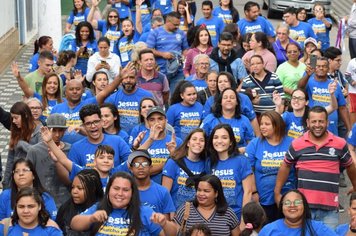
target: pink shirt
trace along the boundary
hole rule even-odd
[[[212,51],[213,47],[209,47],[205,52],[201,52],[199,49],[195,48],[190,48],[187,53],[186,59],[183,72],[185,73],[183,74],[189,73],[189,75],[192,75],[196,73],[195,68],[193,64],[194,57],[197,55],[201,54],[205,54],[210,55]]]
[[[277,67],[277,60],[275,55],[267,49],[263,49],[262,51],[257,54],[263,57],[264,65],[265,69],[271,72],[275,72],[275,71]],[[242,61],[245,62],[245,60],[249,61],[252,56],[256,54],[254,50],[249,50],[251,51],[246,52],[242,58]]]

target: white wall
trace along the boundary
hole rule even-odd
[[[13,0],[1,0],[0,14],[1,18],[0,31],[0,37],[1,37],[7,33],[10,29],[15,27],[16,21],[15,22],[16,16],[16,8],[15,1]]]

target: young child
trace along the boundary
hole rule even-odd
[[[356,192],[353,192],[350,197],[350,203],[349,201],[350,206],[348,210],[348,212],[350,216],[350,223],[348,224],[343,224],[338,226],[335,230],[336,234],[341,236],[348,235],[356,235]]]
[[[189,231],[187,236],[212,236],[211,232],[209,228],[206,224],[197,224],[193,226]]]
[[[242,217],[245,224],[245,229],[241,232],[240,236],[257,236],[259,231],[260,231],[266,220],[266,216],[264,211],[262,207],[257,203],[253,202],[249,202],[243,207],[242,212]]]

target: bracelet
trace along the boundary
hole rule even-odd
[[[356,229],[352,228],[351,229],[351,225],[350,228],[349,228],[352,233],[356,233]]]
[[[257,189],[256,191],[252,192],[252,195],[257,194],[258,194],[258,193]]]

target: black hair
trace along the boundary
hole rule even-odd
[[[213,175],[206,175],[202,177],[195,183],[195,188],[197,191],[200,182],[206,182],[210,184],[214,190],[214,192],[216,192],[218,193],[215,203],[216,201],[216,211],[218,214],[222,214],[222,215],[226,213],[228,206],[228,204],[224,195],[224,193],[222,185],[220,180],[217,176]],[[193,205],[197,208],[199,204],[196,196],[193,201]]]
[[[114,117],[114,118],[116,117],[117,118],[115,122],[114,120],[114,126],[118,133],[121,129],[120,122],[120,118],[117,108],[111,103],[105,103],[101,105],[100,104],[100,108],[108,108]]]
[[[193,87],[195,89],[194,85],[190,82],[185,80],[181,81],[180,81],[177,85],[171,96],[170,105],[174,105],[174,104],[182,102],[184,100],[181,98],[181,94],[183,94],[187,88]]]
[[[96,114],[101,118],[101,112],[99,106],[95,104],[87,104],[80,109],[79,114],[81,120],[84,124],[85,117],[90,116]]]
[[[317,235],[312,225],[311,220],[312,220],[311,215],[311,210],[310,210],[308,202],[303,193],[296,189],[292,189],[283,194],[279,203],[278,211],[279,215],[279,218],[285,218],[283,211],[283,207],[284,199],[289,193],[293,192],[300,195],[301,196],[304,208],[303,214],[302,215],[301,236],[307,236],[305,235],[315,236]]]
[[[142,55],[145,54],[153,54],[154,55],[153,51],[151,50],[153,49],[146,48],[141,50],[140,50],[138,54],[139,60],[143,59],[142,58]]]
[[[186,35],[187,39],[187,40],[189,47],[193,47],[193,44],[195,40],[197,31],[202,27],[201,25],[197,25],[195,26],[189,27],[189,28]]]
[[[341,50],[335,47],[332,46],[328,48],[324,51],[324,57],[328,58],[329,59],[333,60],[337,57],[342,55],[342,54]]]
[[[35,40],[34,45],[34,50],[33,54],[36,54],[39,50],[41,48],[49,42],[52,38],[49,36],[41,36],[39,39]]]
[[[13,215],[11,217],[12,221],[12,225],[15,225],[19,223],[20,218],[17,212],[17,205],[19,200],[24,197],[33,197],[33,198],[38,205],[39,205],[40,209],[38,213],[38,223],[43,229],[47,224],[47,223],[50,218],[50,216],[46,209],[42,198],[40,193],[34,188],[30,187],[25,187],[21,189],[17,192],[16,199],[16,203],[14,209]]]
[[[349,205],[351,206],[353,201],[356,200],[356,192],[352,192],[350,196]]]
[[[76,58],[76,55],[74,51],[70,50],[64,50],[59,53],[58,58],[56,64],[59,66],[65,66],[69,63],[71,59]]]
[[[130,22],[133,28],[133,29],[130,35],[128,36],[127,37],[127,44],[130,44],[134,37],[135,33],[135,29],[133,21],[127,18],[128,19],[124,19],[122,22],[122,24],[125,20],[126,21]],[[125,34],[122,33],[119,39],[118,40],[118,41],[124,37],[125,37]],[[118,49],[118,51],[120,51],[119,48],[120,44],[119,46],[119,42],[117,45]]]
[[[200,32],[205,31],[207,32],[209,40],[208,38],[208,47],[212,47],[213,46],[211,41],[211,37],[209,31],[205,26],[201,25],[197,28],[197,29],[194,35],[194,39],[191,45],[190,46],[191,48],[195,48],[200,45],[200,41],[199,36]]]
[[[103,36],[99,38],[97,42],[97,45],[99,45],[99,43],[104,42],[106,42],[109,47],[110,45],[110,40],[106,37]]]
[[[218,154],[213,145],[213,141],[215,132],[219,129],[225,129],[228,133],[231,144],[228,149],[228,154],[230,158],[238,154],[238,150],[236,147],[237,142],[236,141],[234,133],[230,125],[229,124],[221,123],[217,125],[216,125],[212,131],[209,137],[208,146],[208,153],[210,154],[210,158],[211,168],[214,168],[217,164],[219,160],[219,158]]]
[[[260,7],[258,3],[257,2],[249,1],[244,5],[244,11],[250,11],[251,8],[255,6],[259,7],[257,8],[260,9]]]
[[[41,51],[39,54],[39,60],[41,60],[46,59],[54,61],[52,60],[54,60],[54,56],[53,56],[52,52],[44,50],[45,51]]]
[[[326,107],[319,106],[315,106],[311,108],[310,107],[308,114],[308,118],[310,118],[310,113],[324,113],[326,117],[327,120],[328,118],[328,114],[326,109],[324,108]]]
[[[73,1],[73,10],[72,10],[75,16],[78,12],[78,9],[75,7],[74,0]],[[85,12],[85,10],[87,7],[85,0],[81,0],[83,1],[82,11]]]
[[[33,182],[32,186],[38,191],[41,196],[46,192],[46,191],[41,182],[34,166],[32,162],[29,160],[22,158],[20,158],[13,163],[11,174],[12,172],[10,184],[11,194],[11,208],[13,209],[15,208],[16,196],[19,190],[14,178],[15,171],[18,164],[24,163],[30,170],[32,172],[33,178]]]
[[[158,105],[156,101],[152,98],[148,97],[145,97],[141,99],[139,106],[139,121],[140,123],[144,123],[145,121],[145,119],[141,114],[142,109],[141,108],[143,101],[149,100],[153,102],[154,106],[157,106]]]
[[[171,156],[176,160],[186,157],[188,155],[188,151],[189,147],[188,148],[188,143],[193,135],[196,133],[202,133],[205,141],[204,148],[202,152],[200,153],[199,158],[201,160],[205,160],[207,156],[206,150],[208,141],[208,138],[205,132],[202,128],[196,128],[190,132],[185,138],[183,143],[175,150],[173,155]]]
[[[283,12],[283,15],[288,13],[292,14],[296,14],[296,8],[292,7],[290,7],[286,8]]]
[[[242,217],[245,224],[250,224],[252,225],[252,229],[247,227],[241,232],[240,236],[249,236],[252,234],[253,230],[257,230],[261,228],[264,224],[266,220],[266,214],[264,210],[259,203],[253,202],[248,202],[242,209]]]
[[[196,224],[192,226],[189,230],[187,234],[187,236],[192,236],[193,232],[197,232],[196,231],[200,232],[205,236],[212,236],[212,233],[209,227],[208,226],[208,225],[201,223],[197,224]]]
[[[219,43],[221,43],[223,41],[234,41],[233,36],[230,32],[226,32],[226,31],[222,33],[221,32],[219,39]]]
[[[232,18],[232,22],[235,23],[237,23],[239,20],[239,15],[238,10],[234,7],[233,2],[233,0],[230,0],[229,5],[228,7],[231,13]],[[220,5],[221,7],[221,3],[220,1]]]
[[[75,40],[78,47],[81,43],[81,39],[80,32],[81,28],[86,27],[90,30],[89,31],[88,40],[92,43],[95,39],[94,30],[92,26],[89,22],[85,21],[81,21],[76,27],[75,34]]]
[[[213,9],[213,5],[212,1],[208,0],[206,0],[202,2],[202,6],[208,6],[212,9]]]
[[[119,31],[120,29],[120,16],[118,11],[116,10],[118,9],[112,8],[108,11],[106,19],[106,23],[107,29],[110,29],[111,25],[112,26],[109,21],[109,17],[110,13],[114,12],[115,13],[116,13],[118,17],[118,21],[116,27],[114,31]]]
[[[123,172],[117,172],[111,176],[108,182],[105,193],[104,198],[100,202],[96,210],[105,210],[108,216],[112,213],[113,207],[109,199],[109,193],[111,189],[113,183],[116,178],[122,178],[130,181],[132,194],[131,199],[126,208],[126,216],[130,222],[127,234],[128,235],[138,236],[142,228],[142,221],[140,215],[140,205],[141,205],[138,188],[134,179],[129,173]],[[91,235],[95,235],[105,222],[100,222],[94,224],[92,228]]]
[[[106,153],[106,154],[110,154],[114,156],[115,155],[115,151],[114,150],[111,146],[107,145],[98,145],[98,146],[95,152],[95,158],[100,155]]]
[[[92,94],[97,95],[96,92],[95,86],[94,83],[97,78],[96,77],[101,74],[105,75],[108,82],[109,84],[109,80],[108,75],[105,71],[99,70],[100,71],[96,71],[93,75],[92,78],[92,82],[90,84],[90,89],[92,93]]]
[[[264,49],[268,49],[269,51],[275,55],[275,50],[274,52],[273,46],[269,41],[266,34],[263,32],[256,32],[252,35],[254,35],[257,42],[261,42],[262,43],[261,45]]]
[[[223,96],[226,91],[231,90],[235,94],[236,98],[236,103],[235,109],[234,118],[239,119],[241,118],[241,106],[239,96],[235,89],[229,88],[225,88],[219,95],[213,106],[213,107],[212,111],[215,117],[219,118],[223,116],[222,111],[223,113],[222,102]]]
[[[165,15],[166,17],[166,21],[167,19],[168,18],[173,18],[180,19],[180,14],[177,12],[173,11]]]

